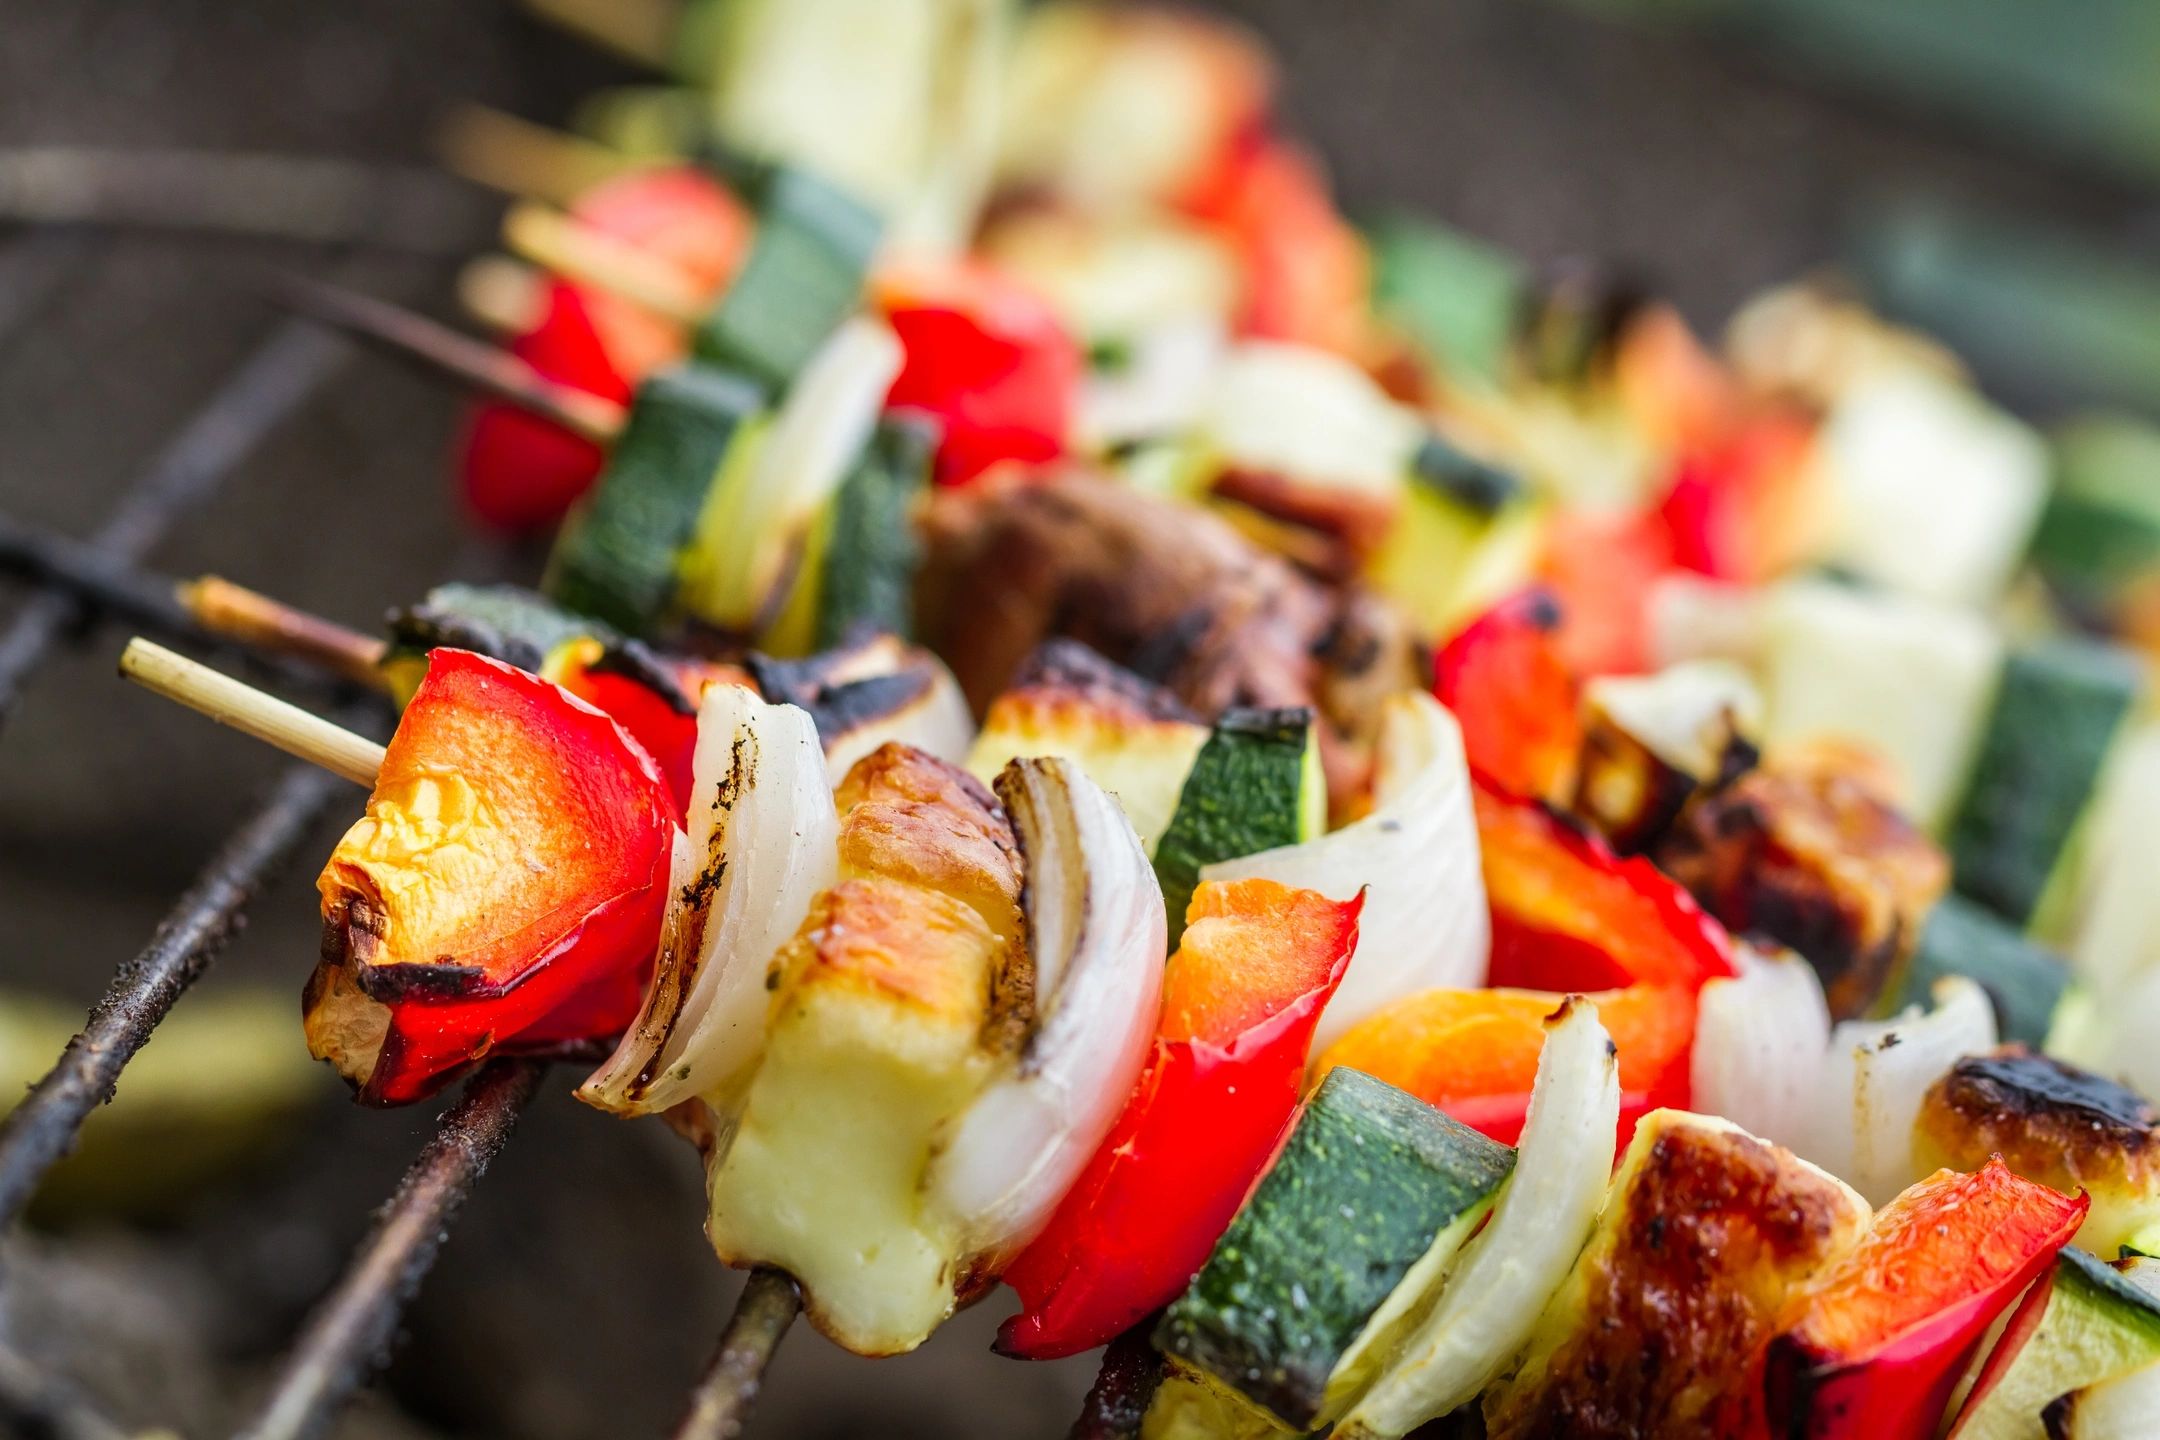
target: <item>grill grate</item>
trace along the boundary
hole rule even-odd
[[[202,647],[208,640],[174,600],[171,586],[144,571],[139,563],[177,521],[214,496],[224,479],[275,426],[302,405],[331,372],[345,347],[302,321],[275,330],[166,447],[91,542],[48,536],[0,515],[0,568],[35,586],[0,639],[0,724],[59,641],[95,617],[118,618]],[[243,921],[247,903],[328,809],[345,782],[303,765],[287,771],[171,911],[142,951],[119,968],[79,1034],[0,1127],[0,1229],[14,1223],[48,1169],[68,1152],[87,1117],[111,1096],[125,1066]],[[301,1440],[320,1435],[386,1355],[402,1311],[435,1260],[451,1221],[537,1090],[545,1062],[507,1059],[482,1068],[467,1084],[380,1213],[374,1228],[308,1322],[262,1412],[240,1440]],[[708,1370],[695,1389],[675,1440],[729,1440],[740,1433],[771,1357],[801,1306],[793,1282],[775,1271],[751,1274]],[[59,1440],[114,1440],[127,1434],[81,1398],[63,1378],[44,1375],[24,1357],[0,1348],[0,1418]],[[289,662],[250,657],[282,678],[350,695],[350,686]]]

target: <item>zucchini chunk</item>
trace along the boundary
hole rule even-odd
[[[1692,806],[1656,853],[1657,862],[1732,931],[1767,938],[1801,953],[1818,972],[1835,1019],[1869,1013],[1904,956],[1917,944],[1925,917],[1949,883],[1949,866],[1941,851],[1883,799],[1843,752],[1824,749],[1778,756]]]
[[[2104,1263],[2068,1245],[2059,1254],[2052,1274],[2035,1283],[2014,1313],[1984,1365],[1949,1434],[1949,1440],[2039,1440],[2043,1433],[2042,1413],[2053,1397],[2132,1373],[2160,1361],[2160,1302]]]
[[[747,1090],[733,1137],[716,1144],[709,1171],[709,1238],[727,1264],[776,1264],[801,1281],[808,1316],[821,1332],[858,1354],[910,1351],[990,1277],[972,1273],[958,1227],[926,1198],[925,1175],[949,1123],[1017,1052],[1025,1028],[1027,996],[1016,843],[1004,811],[971,776],[910,748],[892,744],[859,761],[840,790],[840,882],[820,896],[770,971],[766,1050]]]
[[[723,369],[740,372],[773,389],[783,389],[858,303],[865,273],[883,228],[876,214],[841,189],[807,171],[788,166],[740,167],[736,186],[759,212],[756,239],[741,271],[717,307],[699,326],[693,342],[698,358]]]
[[[847,475],[832,500],[822,540],[821,573],[816,576],[815,648],[822,650],[841,645],[867,629],[909,638],[913,632],[912,589],[922,550],[913,524],[913,509],[927,483],[936,438],[922,425],[888,419],[879,425],[868,448]]]
[[[1155,1342],[1174,1366],[1146,1434],[1174,1433],[1172,1412],[1204,1404],[1194,1389],[1265,1432],[1279,1428],[1302,1433],[1329,1423],[1355,1401],[1392,1354],[1404,1331],[1423,1316],[1457,1252],[1488,1214],[1513,1168],[1515,1154],[1415,1099],[1361,1072],[1337,1067],[1314,1092],[1277,1160],[1219,1241],[1207,1264],[1156,1327]]]
[[[2160,1220],[2160,1118],[2146,1101],[2120,1084],[2015,1044],[1959,1060],[1926,1094],[1915,1129],[1921,1168],[1975,1169],[1998,1153],[2013,1172],[2071,1195],[2083,1188],[2092,1204],[2075,1243],[2106,1256]]]
[[[655,373],[638,388],[622,433],[597,484],[557,538],[543,585],[548,596],[568,608],[593,615],[635,636],[652,632],[673,600],[679,561],[732,442],[763,404],[761,395],[737,376],[693,364]]]
[[[2141,666],[2120,647],[2083,639],[2055,638],[2011,653],[2004,662],[1991,714],[1959,809],[1946,835],[1959,891],[2021,926],[2030,921],[2096,788],[2102,768],[2145,685]]]
[[[1743,1433],[1753,1371],[1746,1359],[1767,1342],[1788,1296],[1853,1246],[1871,1219],[1869,1205],[1839,1179],[1716,1118],[1662,1110],[1643,1118],[1615,1179],[1600,1222],[1566,1282],[1542,1315],[1520,1370],[1486,1397],[1485,1415],[1491,1440],[1643,1440],[1720,1440]]]
[[[1326,828],[1327,796],[1319,760],[1314,713],[1307,707],[1276,710],[1229,709],[1218,720],[1184,780],[1173,815],[1154,852],[1154,868],[1162,886],[1168,914],[1183,917],[1205,865],[1311,840]]]
[[[2002,1039],[2038,1048],[2045,1046],[2066,1001],[2077,995],[2067,963],[1982,906],[1954,894],[1944,896],[1928,916],[1894,1007],[1926,1003],[1935,982],[1956,974],[1972,979],[1986,991],[1995,1011]]]
[[[1016,757],[1051,756],[1066,758],[1116,798],[1146,851],[1152,856],[1171,823],[1189,775],[1211,731],[1169,693],[1118,667],[1077,641],[1053,640],[1041,645],[1021,669],[1012,688],[990,705],[967,761],[969,771],[987,782]]]
[[[550,654],[567,641],[591,637],[610,647],[620,644],[622,636],[604,622],[565,609],[539,593],[515,585],[450,583],[431,588],[419,604],[393,610],[388,617],[389,642],[380,665],[394,692],[403,704],[424,676],[427,652],[443,646],[474,651],[531,673],[542,673]]]

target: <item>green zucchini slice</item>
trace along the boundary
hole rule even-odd
[[[1993,1003],[2001,1040],[2044,1047],[2066,999],[2074,994],[2072,973],[2062,958],[2032,941],[2019,929],[1982,906],[1954,894],[1945,896],[1930,913],[1906,970],[1903,988],[1881,1014],[1897,1014],[1913,1004],[1928,1006],[1935,982],[1957,974],[1977,981]]]
[[[763,405],[760,393],[738,377],[708,367],[693,365],[657,372],[638,388],[624,430],[597,485],[565,527],[551,556],[544,587],[550,597],[573,610],[589,613],[634,635],[646,635],[658,624],[673,598],[680,555],[691,536],[709,491],[735,436]]]
[[[697,357],[724,369],[738,371],[775,390],[783,388],[859,301],[864,276],[880,236],[881,222],[875,213],[842,190],[806,170],[783,166],[747,167],[738,184],[758,209],[758,227],[751,253],[717,307],[701,324],[693,340]]]
[[[839,646],[864,631],[879,631],[911,639],[913,632],[912,591],[921,552],[912,511],[927,482],[936,437],[927,427],[901,420],[882,421],[868,448],[845,479],[831,503],[821,559],[814,644],[817,651]]]
[[[1958,890],[2021,926],[2030,920],[2094,790],[2104,762],[2142,690],[2142,670],[2125,652],[2108,644],[2060,637],[2011,653],[2004,662],[1993,705],[1961,804],[1946,836]]]
[[[1153,1335],[1178,1375],[1157,1405],[1189,1404],[1193,1384],[1247,1411],[1257,1423],[1304,1433],[1329,1422],[1356,1400],[1407,1326],[1419,1318],[1457,1251],[1490,1211],[1513,1168],[1514,1153],[1372,1076],[1337,1067],[1314,1092],[1277,1160],[1238,1214],[1187,1291],[1169,1307]]]
[[[1326,799],[1312,711],[1304,706],[1273,710],[1231,709],[1218,719],[1182,785],[1176,808],[1154,854],[1154,866],[1172,920],[1181,922],[1204,866],[1314,839],[1325,829]]]
[[[2060,1252],[2052,1278],[2035,1285],[2014,1313],[1950,1431],[1950,1440],[2006,1440],[2038,1434],[2041,1413],[2054,1397],[2160,1362],[2160,1303],[2106,1264],[2068,1245]]]

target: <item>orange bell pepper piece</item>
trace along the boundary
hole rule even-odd
[[[1436,656],[1434,694],[1454,714],[1462,730],[1466,757],[1472,770],[1510,794],[1557,802],[1570,792],[1583,741],[1577,678],[1563,658],[1558,639],[1562,623],[1561,607],[1548,589],[1533,587],[1501,599],[1448,641]]]
[[[1323,1053],[1314,1068],[1314,1082],[1335,1066],[1347,1066],[1386,1081],[1505,1145],[1519,1142],[1545,1038],[1543,1023],[1567,998],[1564,994],[1516,989],[1435,989],[1401,999],[1359,1022]],[[1619,1145],[1624,1148],[1641,1116],[1661,1107],[1688,1108],[1690,1093],[1689,1069],[1696,1014],[1696,994],[1686,987],[1640,985],[1589,995],[1616,1048],[1622,1099]]]

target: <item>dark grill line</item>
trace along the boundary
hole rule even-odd
[[[91,542],[100,551],[120,562],[139,562],[180,517],[207,499],[270,429],[308,397],[345,351],[339,342],[300,322],[288,322],[272,333],[166,447]],[[82,605],[70,595],[48,590],[27,600],[0,639],[0,725],[17,702],[23,684],[80,615]]]
[[[799,1288],[791,1277],[775,1268],[759,1267],[749,1273],[713,1359],[691,1396],[689,1410],[674,1432],[673,1440],[734,1440],[742,1434],[770,1361],[802,1306]]]
[[[512,1129],[547,1067],[539,1061],[505,1060],[491,1063],[474,1076],[407,1172],[345,1274],[310,1319],[256,1422],[241,1432],[237,1440],[306,1440],[324,1433],[342,1403],[365,1381],[387,1350],[401,1312],[434,1261],[455,1214]]]
[[[240,923],[242,909],[270,872],[290,854],[346,782],[310,766],[295,766],[283,774],[263,806],[234,835],[168,915],[146,947],[120,969],[54,1067],[0,1125],[0,1227],[12,1221],[28,1201],[46,1170],[71,1148],[81,1124],[98,1105],[110,1099],[122,1069],[185,990],[200,976]]]

